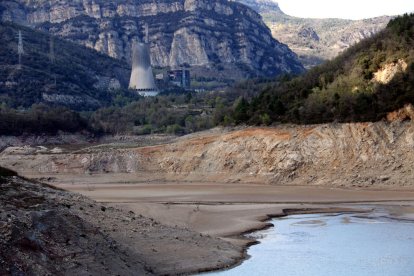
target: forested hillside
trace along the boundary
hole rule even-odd
[[[34,104],[43,103],[64,106],[77,110],[97,109],[110,103],[115,96],[110,90],[126,89],[128,84],[130,71],[129,66],[124,62],[111,58],[96,51],[64,40],[53,37],[45,33],[28,28],[9,23],[0,23],[0,35],[2,42],[0,49],[0,102],[10,107],[17,108],[26,108]],[[23,39],[23,51],[21,69],[19,69],[17,48],[19,31],[21,31]]]
[[[387,112],[395,110],[414,100],[414,14],[402,16],[392,20],[384,31],[355,45],[333,60],[312,69],[302,76],[291,79],[285,79],[264,89],[260,95],[249,102],[243,99],[235,107],[232,117],[236,123],[263,124],[269,124],[273,122],[316,123],[330,122],[373,121],[382,119]]]

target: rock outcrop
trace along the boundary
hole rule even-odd
[[[372,75],[374,75],[372,81],[382,84],[388,84],[394,78],[397,73],[404,73],[407,69],[408,65],[407,64],[403,59],[399,59],[398,61],[391,63],[386,64],[379,70]]]
[[[216,76],[220,75],[230,78],[238,78],[254,75],[272,76],[284,73],[300,73],[303,68],[296,56],[287,46],[275,40],[259,14],[247,7],[238,3],[221,0],[179,0],[135,1],[119,0],[110,2],[85,0],[69,1],[36,1],[9,0],[0,2],[0,16],[2,20],[11,20],[18,23],[32,26],[97,50],[115,58],[130,61],[132,41],[143,38],[143,24],[149,24],[149,36],[152,62],[154,66],[167,67],[192,66],[196,75],[199,67],[204,78],[210,74]]]

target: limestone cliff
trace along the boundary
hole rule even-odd
[[[278,40],[288,45],[299,57],[302,63],[307,67],[311,67],[324,61],[335,57],[341,52],[360,41],[371,36],[376,33],[385,28],[391,17],[387,16],[361,20],[352,20],[328,18],[323,19],[300,18],[287,15],[281,10],[277,3],[270,0],[236,0],[253,8],[263,16],[264,21],[272,31],[272,35]]]
[[[276,41],[258,13],[247,7],[238,3],[221,0],[159,0],[155,1],[119,0],[109,2],[101,0],[52,1],[36,0],[31,1],[17,0],[8,0],[0,2],[0,16],[3,21],[8,20],[32,26],[92,48],[116,58],[130,61],[132,41],[143,37],[143,24],[149,23],[149,39],[151,43],[151,57],[153,65],[164,67],[168,66],[175,67],[186,65],[203,69],[203,77],[212,72],[214,76],[221,75],[231,79],[254,75],[271,76],[287,72],[300,73],[303,68],[296,56],[287,46]]]

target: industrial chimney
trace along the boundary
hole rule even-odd
[[[140,95],[145,96],[156,96],[159,92],[157,88],[155,83],[151,65],[150,54],[148,43],[148,24],[145,27],[145,42],[133,42],[132,49],[132,69],[130,81],[129,88],[137,91]]]

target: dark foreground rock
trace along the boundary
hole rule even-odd
[[[0,180],[0,275],[140,275],[189,273],[227,266],[235,263],[241,256],[240,249],[224,241],[184,229],[165,226],[151,219],[103,205],[77,194],[59,190],[0,171],[1,175]]]

